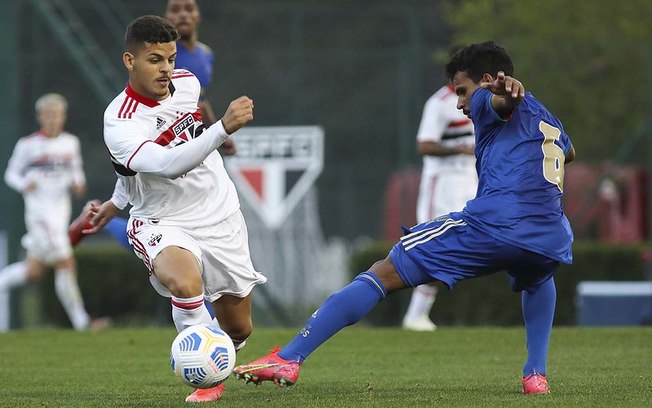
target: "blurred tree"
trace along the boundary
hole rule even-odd
[[[578,158],[589,160],[617,159],[644,163],[645,155],[643,140],[639,141],[641,148],[631,148],[619,153],[618,149],[642,122],[649,120],[650,100],[648,81],[652,81],[652,24],[652,3],[648,0],[610,1],[581,1],[549,0],[544,2],[501,0],[453,1],[446,0],[444,9],[448,20],[454,29],[453,42],[464,43],[478,42],[493,39],[507,48],[515,62],[515,76],[523,80],[527,89],[533,91],[538,98],[562,120],[578,151]]]

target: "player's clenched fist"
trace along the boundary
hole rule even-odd
[[[253,100],[245,96],[241,96],[230,103],[222,119],[223,126],[227,133],[231,134],[245,125],[253,119],[253,109],[254,107]]]

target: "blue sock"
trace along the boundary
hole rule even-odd
[[[554,278],[551,278],[536,289],[522,292],[522,309],[525,322],[527,351],[528,351],[528,358],[523,369],[523,376],[526,376],[534,372],[545,375],[546,373],[546,363],[550,337],[554,315],[556,300],[556,291]]]
[[[371,272],[367,271],[360,274],[348,285],[339,291],[332,294],[308,320],[299,334],[278,353],[279,357],[288,360],[294,360],[301,363],[319,346],[344,327],[354,324],[368,314],[387,294],[386,290],[377,276]]]
[[[118,217],[114,217],[105,227],[105,231],[111,235],[118,243],[127,249],[131,251],[133,250],[132,246],[129,243],[126,230],[127,228],[127,220],[123,218]]]

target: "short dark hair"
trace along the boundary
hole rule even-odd
[[[503,71],[507,76],[513,76],[513,63],[505,48],[492,41],[487,42],[472,44],[457,51],[446,65],[445,69],[447,76],[451,81],[457,72],[465,72],[473,82],[479,83],[485,73],[489,73],[495,77],[499,71]]]
[[[153,15],[145,15],[133,20],[127,27],[125,35],[125,49],[128,51],[134,51],[136,47],[146,43],[163,43],[174,42],[178,40],[179,35],[175,27],[167,20],[161,17]]]

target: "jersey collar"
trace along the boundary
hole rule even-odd
[[[130,85],[131,84],[127,84],[125,91],[128,96],[134,99],[138,102],[142,104],[151,108],[155,107],[160,105],[159,101],[154,100],[141,95],[134,90],[133,89]]]

